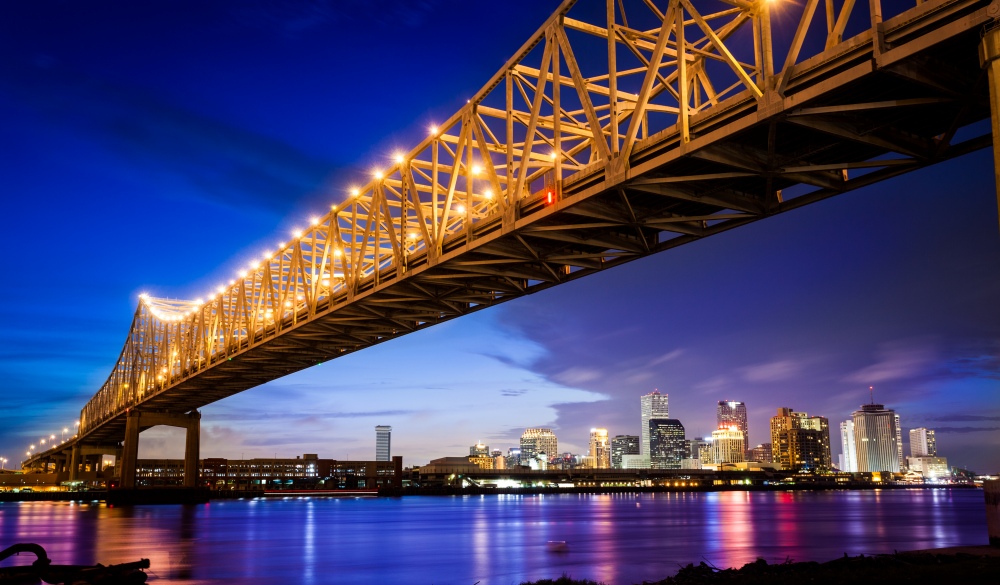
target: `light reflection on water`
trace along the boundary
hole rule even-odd
[[[97,503],[0,503],[0,549],[17,542],[35,542],[44,546],[55,564],[111,564],[150,558],[150,583],[363,583],[510,584],[567,574],[618,585],[661,579],[688,563],[704,560],[720,567],[737,566],[761,556],[768,560],[829,560],[845,554],[873,553],[986,543],[984,498],[980,490],[896,490],[844,492],[736,492],[582,495],[429,497],[342,499],[300,499],[220,501],[198,506],[144,506],[111,508]],[[25,565],[34,559],[28,554],[14,560]],[[548,544],[552,541],[566,541],[566,550]]]

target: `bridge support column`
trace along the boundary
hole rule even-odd
[[[79,443],[74,443],[71,450],[69,461],[69,481],[73,481],[77,480],[79,471],[80,451],[80,447]]]
[[[991,124],[993,140],[995,184],[997,190],[998,212],[1000,214],[1000,26],[987,32],[981,42],[979,49],[980,64],[983,68],[987,69],[991,109]],[[995,1],[990,7],[992,11],[999,4]]]
[[[184,428],[186,432],[184,474],[184,487],[194,487],[198,486],[198,470],[200,451],[200,412],[196,411],[182,414],[170,413],[147,412],[132,410],[127,414],[125,439],[122,448],[120,472],[121,487],[127,489],[136,488],[136,475],[139,435],[144,430],[154,426],[164,425]]]

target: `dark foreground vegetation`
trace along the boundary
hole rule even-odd
[[[698,565],[691,564],[680,569],[678,575],[642,585],[711,585],[722,584],[745,585],[817,585],[870,582],[874,583],[921,584],[992,582],[1000,572],[1000,555],[909,553],[885,555],[844,557],[824,563],[788,561],[771,565],[761,558],[738,569],[718,569],[703,562]],[[522,585],[605,585],[594,581],[573,579],[565,575],[561,578],[522,583]]]

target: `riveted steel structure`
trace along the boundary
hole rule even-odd
[[[467,105],[305,230],[206,300],[178,302],[143,296],[115,370],[81,413],[80,440],[121,440],[129,409],[183,413],[290,373],[480,309],[989,146],[989,129],[955,140],[960,130],[990,117],[989,97],[977,50],[982,28],[991,21],[989,0],[880,1],[823,0],[566,0]]]

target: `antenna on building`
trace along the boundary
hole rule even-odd
[[[869,387],[870,393],[870,404],[874,404],[873,393],[873,386],[871,386]]]

